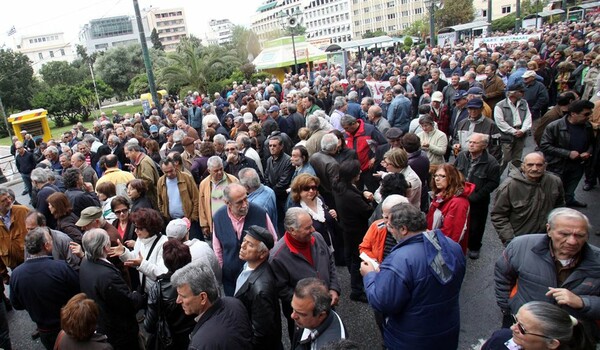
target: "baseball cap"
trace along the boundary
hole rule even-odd
[[[280,110],[280,108],[278,106],[274,105],[275,106],[271,106],[268,110],[268,113],[275,112],[281,111]]]
[[[181,241],[185,236],[187,234],[190,227],[190,221],[184,218],[185,219],[177,219],[171,220],[167,226],[165,231],[168,238],[174,238]]]
[[[482,88],[478,87],[471,87],[467,92],[467,94],[480,95],[484,95],[484,90]]]
[[[467,108],[475,108],[479,109],[483,107],[483,101],[479,98],[472,98],[467,104]]]
[[[402,136],[403,132],[400,128],[395,127],[391,127],[393,128],[388,129],[386,133],[385,134],[385,138],[393,140],[398,139]]]
[[[102,209],[103,208],[91,206],[93,207],[88,207],[81,211],[80,217],[79,219],[75,224],[76,226],[81,227],[87,226],[89,224],[93,221],[101,217],[102,215]]]
[[[431,101],[434,102],[441,102],[443,100],[443,96],[442,92],[438,91],[436,91],[432,94],[431,99]]]
[[[274,240],[272,234],[266,229],[257,225],[253,225],[248,228],[249,229],[244,231],[245,234],[250,236],[254,238],[259,241],[263,242],[269,250],[273,248],[274,244]]]
[[[521,83],[517,83],[513,84],[508,87],[508,91],[523,91],[524,89],[524,85]]]
[[[246,112],[245,114],[244,112],[243,119],[244,119],[244,123],[251,123],[253,121],[253,117],[252,113],[248,112]]]
[[[195,140],[194,139],[194,138],[188,136],[183,139],[182,144],[183,146],[187,146],[193,144]]]
[[[536,77],[536,75],[535,71],[531,70],[527,70],[522,76],[522,78],[525,78]]]
[[[467,92],[464,90],[458,90],[455,94],[453,98],[454,101],[459,100],[465,98],[466,98]]]
[[[158,127],[155,125],[151,125],[149,129],[150,132],[153,133],[158,132]]]

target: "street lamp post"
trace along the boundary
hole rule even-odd
[[[299,16],[303,13],[299,10],[295,10],[289,15],[282,10],[278,13],[278,17],[281,19],[281,23],[284,29],[290,28],[292,43],[294,62],[294,74],[298,74],[298,67],[296,50],[295,46],[295,42],[294,29],[299,23]]]
[[[430,45],[432,48],[435,44],[435,14],[434,14],[436,7],[436,0],[424,0],[424,5],[428,8],[429,12],[429,27],[430,33]]]

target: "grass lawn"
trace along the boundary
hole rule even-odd
[[[133,114],[142,111],[141,105],[135,105],[133,106],[120,106],[112,108],[103,108],[102,111],[104,112],[112,119],[111,111],[115,108],[121,116],[127,113]],[[52,120],[49,120],[50,129],[51,129],[52,138],[59,139],[63,133],[72,129],[72,125],[66,125],[62,127],[57,128]],[[82,124],[87,128],[91,128],[92,124],[96,117],[100,115],[100,111],[92,111],[92,117],[88,120]],[[0,146],[11,146],[11,139],[9,136],[4,138],[0,138]],[[8,125],[11,127],[11,133],[14,133],[12,126]]]

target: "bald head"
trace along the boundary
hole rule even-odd
[[[369,107],[367,115],[369,120],[371,121],[375,121],[379,120],[382,116],[382,108],[376,105],[372,105],[374,106]]]

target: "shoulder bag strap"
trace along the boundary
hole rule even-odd
[[[149,258],[151,255],[156,245],[160,239],[161,238],[161,234],[158,234],[150,249],[146,257],[146,260],[149,260]],[[142,292],[145,291],[146,274],[143,274],[141,284],[141,290]]]

